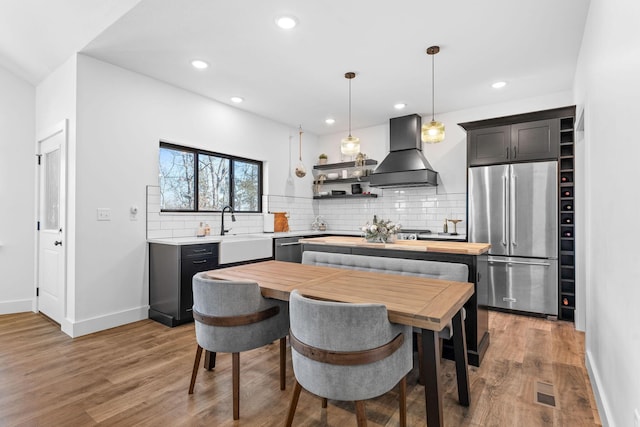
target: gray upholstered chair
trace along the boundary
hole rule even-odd
[[[411,327],[389,322],[386,307],[380,304],[352,304],[321,301],[303,297],[297,290],[290,294],[290,338],[295,385],[286,424],[291,427],[299,397],[302,388],[323,398],[323,407],[326,407],[326,399],[345,401],[355,401],[358,426],[366,426],[364,401],[381,395],[400,385],[400,426],[406,426],[406,375],[412,368],[412,356]]]
[[[286,337],[289,327],[289,312],[287,302],[265,298],[261,294],[259,287],[255,282],[212,280],[206,278],[202,272],[193,276],[193,314],[197,344],[197,348],[189,390],[189,394],[193,393],[198,367],[203,349],[213,353],[219,352],[232,353],[233,401],[233,420],[239,419],[239,353],[264,346],[280,339],[280,389],[285,390]]]

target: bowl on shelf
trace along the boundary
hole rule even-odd
[[[334,172],[330,173],[327,173],[326,175],[327,179],[332,180],[334,180],[338,178],[339,176],[339,174]]]

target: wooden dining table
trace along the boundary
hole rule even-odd
[[[440,349],[438,332],[452,323],[459,404],[469,407],[470,399],[467,354],[464,321],[461,310],[465,302],[472,296],[474,289],[471,283],[335,268],[276,261],[265,261],[208,271],[205,275],[212,279],[255,281],[260,286],[262,294],[266,297],[287,301],[291,292],[296,289],[303,295],[324,300],[353,303],[380,303],[386,306],[390,321],[422,329],[421,337],[423,350],[422,361],[425,383],[425,399],[427,426],[443,426],[443,398],[440,365]]]

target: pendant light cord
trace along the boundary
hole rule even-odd
[[[302,131],[301,124],[299,127],[299,157],[300,163],[302,160],[301,155],[301,151],[302,133],[303,133]]]
[[[349,80],[349,137],[350,139],[352,135],[351,134],[351,77]]]
[[[435,121],[435,86],[434,82],[435,78],[434,57],[436,55],[431,55],[432,59],[432,122]]]

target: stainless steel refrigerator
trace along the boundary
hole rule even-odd
[[[557,161],[475,167],[469,168],[469,212],[468,237],[470,242],[487,242],[491,244],[488,258],[489,284],[488,306],[547,315],[558,315],[558,257],[557,223],[558,219],[557,196]]]

